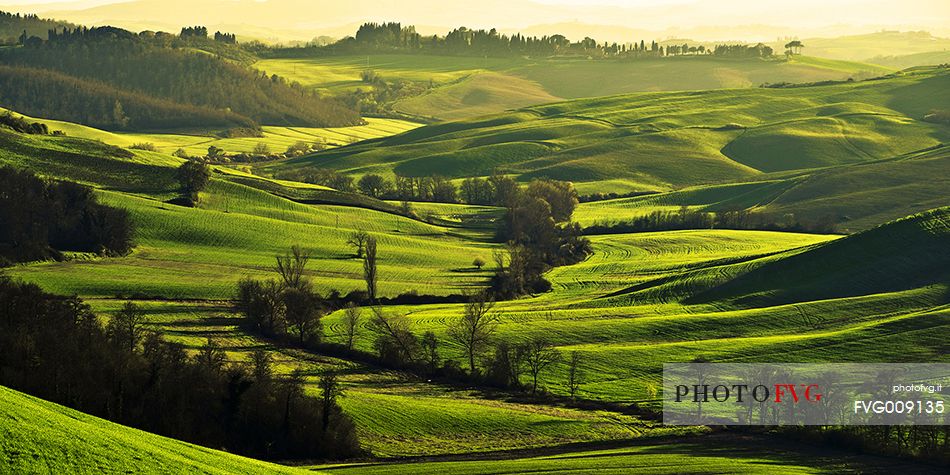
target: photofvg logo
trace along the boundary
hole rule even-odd
[[[753,364],[682,363],[664,365],[663,382],[663,419],[665,424],[676,425],[881,425],[950,424],[945,406],[950,406],[944,388],[950,380],[950,364]]]
[[[718,402],[726,402],[733,400],[738,403],[743,403],[745,399],[751,399],[756,402],[762,403],[771,401],[781,405],[789,396],[794,404],[803,400],[809,402],[820,402],[822,397],[818,384],[805,384],[777,383],[770,386],[759,384],[751,387],[747,384],[736,384],[730,385],[720,384],[713,386],[706,384],[689,386],[681,385],[676,385],[676,402],[681,402],[691,396],[692,401],[696,403],[713,401]]]

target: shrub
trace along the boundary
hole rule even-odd
[[[156,152],[157,148],[153,143],[147,142],[141,143],[136,143],[128,147],[132,149]]]

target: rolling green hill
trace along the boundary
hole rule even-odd
[[[0,106],[10,107],[27,114],[75,122],[113,130],[173,129],[176,123],[188,126],[199,125],[204,118],[209,126],[219,126],[223,123],[310,126],[318,127],[360,125],[362,121],[358,113],[335,100],[318,96],[277,76],[264,76],[239,62],[225,59],[227,47],[206,39],[198,44],[172,35],[138,34],[117,28],[106,26],[53,32],[39,44],[0,48],[0,61],[3,65],[3,93],[0,97]],[[190,110],[197,117],[191,118],[180,109]],[[127,114],[121,106],[124,100],[130,108]],[[60,98],[55,103],[49,101],[50,96]]]
[[[760,441],[728,436],[713,436],[676,442],[666,441],[638,443],[629,447],[534,455],[527,454],[510,458],[491,458],[486,460],[428,461],[412,463],[384,463],[322,466],[318,468],[334,474],[384,474],[389,475],[423,473],[498,475],[520,473],[566,474],[572,473],[619,474],[635,473],[656,475],[672,473],[685,474],[751,474],[888,473],[929,473],[933,468],[903,463],[883,458],[862,458],[824,449],[783,442],[781,450]]]
[[[888,67],[902,69],[918,66],[946,64],[950,63],[950,50],[944,49],[945,50],[899,55],[880,56],[869,59],[873,63]]]
[[[538,83],[515,76],[491,72],[485,72],[468,76],[457,83],[437,88],[423,95],[398,101],[394,106],[396,110],[418,116],[430,116],[448,120],[487,115],[508,109],[512,109],[539,104],[558,101],[562,99],[552,95],[542,88]]]
[[[296,242],[312,245],[318,256],[312,266],[323,292],[334,288],[347,292],[362,285],[362,262],[352,256],[346,240],[358,228],[378,234],[383,255],[380,265],[386,278],[381,283],[382,295],[394,295],[414,289],[424,293],[452,293],[468,283],[487,278],[488,272],[459,272],[477,256],[489,256],[494,245],[464,237],[474,233],[429,224],[394,214],[395,206],[362,196],[330,191],[320,187],[267,180],[219,167],[199,210],[163,203],[177,194],[174,171],[183,160],[156,152],[131,151],[80,138],[24,135],[0,129],[0,163],[26,168],[51,178],[68,179],[99,188],[101,201],[131,210],[138,250],[129,258],[75,262],[43,263],[16,270],[21,275],[33,274],[48,290],[69,294],[109,296],[139,292],[167,297],[230,298],[236,281],[244,275],[261,275],[270,271],[274,255]],[[285,198],[322,203],[318,206],[295,202]],[[432,249],[440,249],[438,260],[432,258]]]
[[[656,59],[620,60],[491,58],[421,55],[373,55],[335,56],[307,58],[265,59],[254,66],[271,74],[278,74],[325,93],[336,95],[371,87],[361,81],[360,73],[370,69],[390,81],[409,81],[435,86],[424,95],[396,101],[392,106],[395,110],[411,114],[442,119],[461,119],[559,100],[647,91],[660,91],[755,87],[763,83],[808,82],[875,76],[892,71],[887,68],[871,64],[800,57],[790,61],[704,57],[675,57]]]
[[[913,54],[950,49],[950,38],[937,37],[926,31],[879,31],[872,33],[826,38],[806,38],[801,40],[805,44],[804,52],[809,55],[840,60],[861,61],[866,61],[877,64],[872,58],[901,54]],[[784,50],[784,42],[771,44],[779,52]],[[918,63],[907,66],[925,65],[935,63]]]
[[[403,134],[270,165],[265,169],[272,173],[305,168],[328,168],[356,175],[374,173],[419,176],[437,174],[455,178],[499,172],[515,175],[520,180],[543,177],[574,181],[582,189],[597,190],[597,182],[626,180],[628,189],[668,190],[686,186],[765,178],[770,173],[870,162],[930,147],[950,138],[950,128],[920,120],[935,102],[950,101],[950,73],[940,68],[896,74],[888,79],[805,87],[637,94],[578,100],[532,107],[507,114],[425,127]]]
[[[705,358],[716,361],[947,361],[950,306],[946,252],[948,235],[947,127],[919,120],[934,103],[950,100],[947,70],[924,69],[873,81],[804,87],[631,94],[531,107],[505,114],[421,127],[260,168],[271,173],[322,166],[358,175],[368,172],[481,176],[497,170],[526,179],[547,176],[574,180],[582,191],[648,189],[662,193],[582,204],[575,215],[585,223],[686,206],[709,211],[748,209],[784,213],[832,213],[850,217],[846,224],[859,231],[926,208],[940,208],[849,236],[710,229],[592,236],[593,254],[582,262],[547,272],[553,291],[497,303],[497,338],[512,343],[543,336],[563,355],[576,350],[581,358],[583,399],[655,407],[662,363]],[[802,449],[793,456],[756,443],[685,441],[667,444],[653,436],[694,434],[704,429],[673,429],[612,410],[588,410],[522,400],[275,344],[246,331],[228,303],[241,276],[273,277],[274,256],[296,243],[313,253],[307,272],[320,293],[362,289],[362,263],[345,240],[361,228],[380,239],[380,294],[390,296],[405,292],[444,295],[485,285],[494,269],[472,267],[474,257],[489,258],[500,246],[489,239],[489,231],[465,217],[498,215],[498,209],[466,205],[410,204],[440,217],[429,222],[395,213],[395,205],[310,185],[274,180],[218,165],[197,209],[166,204],[177,192],[173,175],[181,160],[164,153],[122,149],[82,137],[98,135],[106,142],[149,140],[161,145],[201,147],[178,136],[111,134],[61,123],[73,136],[27,136],[0,129],[0,163],[94,186],[101,202],[129,210],[135,228],[136,250],[126,257],[73,256],[64,262],[32,262],[5,271],[51,292],[81,295],[103,319],[112,316],[130,295],[147,311],[147,326],[193,351],[214,336],[233,363],[247,362],[251,350],[263,349],[274,355],[279,378],[298,368],[306,373],[306,390],[315,394],[319,370],[340,369],[345,392],[339,403],[357,424],[363,446],[378,456],[466,454],[556,447],[569,453],[537,458],[533,453],[505,454],[502,460],[320,467],[330,471],[454,472],[597,471],[621,474],[633,467],[650,473],[849,470],[913,471],[891,461]],[[145,442],[84,427],[66,438],[48,427],[90,420],[72,413],[70,419],[19,432],[23,415],[0,417],[18,429],[3,447],[15,471],[33,471],[39,462],[20,447],[41,447],[52,466],[87,463],[72,456],[85,444],[106,463],[155,463],[157,472],[189,463],[193,447],[164,440],[146,444],[168,450],[150,458],[128,454]],[[448,325],[464,312],[461,304],[387,305],[384,311],[405,317],[413,334],[434,333],[442,359],[459,359],[462,350],[447,338]],[[51,405],[0,389],[0,410],[48,414]],[[562,360],[540,376],[543,390],[564,397],[567,366]],[[203,471],[264,471],[272,466],[243,466],[214,452]],[[342,342],[342,311],[323,317],[325,342]],[[375,336],[364,319],[355,348],[373,353]],[[609,440],[634,446],[602,451],[585,445]],[[281,127],[274,135],[305,132]]]
[[[281,153],[296,142],[319,143],[328,148],[332,148],[373,138],[379,138],[404,132],[419,127],[418,123],[394,119],[376,118],[365,118],[366,125],[326,128],[304,127],[261,126],[262,137],[223,138],[217,135],[222,131],[205,127],[187,128],[183,127],[172,131],[160,133],[116,131],[112,132],[71,122],[24,116],[28,121],[46,124],[51,131],[62,131],[68,136],[102,141],[107,144],[122,147],[130,147],[137,144],[152,144],[156,150],[165,154],[171,154],[180,149],[192,156],[204,156],[210,146],[215,146],[230,154],[235,153],[252,152],[259,143],[267,145],[275,153]],[[17,116],[23,115],[11,110]]]
[[[857,296],[875,293],[896,292],[945,283],[950,280],[950,208],[940,208],[911,216],[802,253],[771,262],[711,290],[692,297],[693,301],[705,302],[739,300],[744,306],[752,302],[775,304]]]
[[[0,386],[0,472],[7,473],[57,474],[62,473],[86,474],[123,473],[156,473],[183,472],[207,474],[260,473],[313,473],[225,453],[163,437],[110,422]]]
[[[882,160],[797,173],[793,176],[730,184],[697,186],[667,193],[583,203],[578,208],[575,219],[584,225],[624,221],[656,211],[676,212],[683,205],[693,210],[713,213],[743,209],[780,216],[793,215],[798,219],[812,221],[829,218],[837,222],[840,232],[854,232],[921,211],[947,205],[946,191],[950,185],[950,147],[942,145],[934,148]]]

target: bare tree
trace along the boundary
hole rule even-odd
[[[359,326],[361,318],[361,308],[351,303],[347,305],[347,306],[344,312],[344,333],[347,343],[347,349],[353,350],[354,341],[359,331]]]
[[[438,367],[440,358],[438,352],[438,347],[439,345],[438,340],[434,332],[430,331],[426,331],[423,336],[420,344],[422,356],[429,368],[433,370]]]
[[[497,326],[498,322],[497,315],[490,313],[494,305],[494,301],[484,292],[469,296],[469,301],[465,306],[463,314],[459,319],[450,325],[448,332],[450,339],[462,346],[469,361],[471,374],[475,374],[475,358],[486,349]]]
[[[520,387],[521,383],[520,378],[524,370],[524,351],[522,347],[518,345],[513,346],[505,341],[498,341],[495,345],[494,351],[489,363],[487,370],[487,380],[497,385],[504,387]]]
[[[361,229],[359,229],[352,233],[349,238],[347,244],[354,246],[356,249],[356,258],[362,258],[364,250],[366,243],[370,236],[367,232]]]
[[[335,371],[331,370],[326,370],[321,375],[318,382],[322,395],[322,420],[324,432],[329,426],[330,418],[331,414],[337,411],[337,398],[343,394],[342,386]]]
[[[306,266],[310,258],[310,254],[306,252],[298,245],[293,245],[290,251],[281,256],[276,256],[276,265],[274,269],[281,277],[285,285],[290,288],[301,289],[305,288],[308,282],[303,275]]]
[[[377,269],[377,248],[376,239],[370,235],[365,244],[364,271],[364,279],[366,283],[368,296],[371,302],[375,301],[377,292],[377,282],[378,278]]]
[[[281,297],[285,310],[288,323],[294,327],[297,331],[299,336],[299,342],[304,343],[310,340],[318,334],[321,326],[320,318],[322,309],[318,308],[317,297],[313,292],[308,289],[300,289],[291,287],[283,291]]]
[[[140,307],[131,301],[127,301],[120,311],[115,314],[109,322],[107,329],[108,334],[114,344],[123,347],[127,347],[130,353],[134,352],[145,333],[143,326],[146,320],[144,313]]]
[[[406,362],[411,363],[415,362],[419,347],[418,339],[410,330],[409,322],[404,315],[388,315],[378,306],[372,307],[373,317],[369,323],[373,332],[377,334],[376,345],[382,359],[391,356],[395,357],[399,363]]]
[[[570,355],[568,377],[568,386],[571,399],[574,399],[581,382],[582,377],[579,371],[580,356],[577,351],[572,351]]]
[[[532,394],[536,394],[539,375],[544,369],[560,360],[560,354],[548,340],[541,338],[535,338],[528,342],[524,348],[524,361],[533,380],[532,387]]]
[[[251,364],[254,377],[254,382],[261,385],[268,384],[271,380],[273,376],[273,358],[271,354],[262,349],[257,349],[252,353]]]

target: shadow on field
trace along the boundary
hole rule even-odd
[[[643,444],[633,444],[630,451],[573,455],[569,453],[547,459],[571,459],[598,458],[637,455],[664,455],[682,457],[685,466],[696,465],[687,461],[691,457],[718,458],[731,460],[752,459],[745,462],[767,466],[775,466],[778,474],[782,466],[799,466],[817,469],[826,473],[875,473],[888,474],[892,473],[913,474],[934,473],[937,467],[900,459],[869,454],[860,454],[834,449],[813,446],[777,437],[734,434],[716,434],[682,439],[668,439],[661,442],[648,440]]]
[[[619,441],[582,442],[542,448],[442,456],[379,459],[375,461],[358,462],[334,469],[343,472],[350,468],[381,467],[426,462],[507,461],[542,457],[546,460],[569,460],[598,459],[643,455],[666,456],[683,464],[680,468],[676,465],[664,466],[670,473],[689,473],[689,467],[702,466],[703,460],[690,461],[691,458],[719,458],[761,465],[768,471],[774,466],[775,473],[781,473],[783,468],[798,466],[825,473],[900,474],[924,474],[940,472],[938,467],[892,458],[813,446],[769,435],[714,433],[707,435],[663,438],[648,438]],[[584,453],[602,450],[617,450],[610,453]],[[629,468],[632,474],[639,468],[633,463]],[[658,467],[645,465],[652,473]],[[573,472],[575,466],[564,468]],[[436,468],[428,464],[427,471]]]

